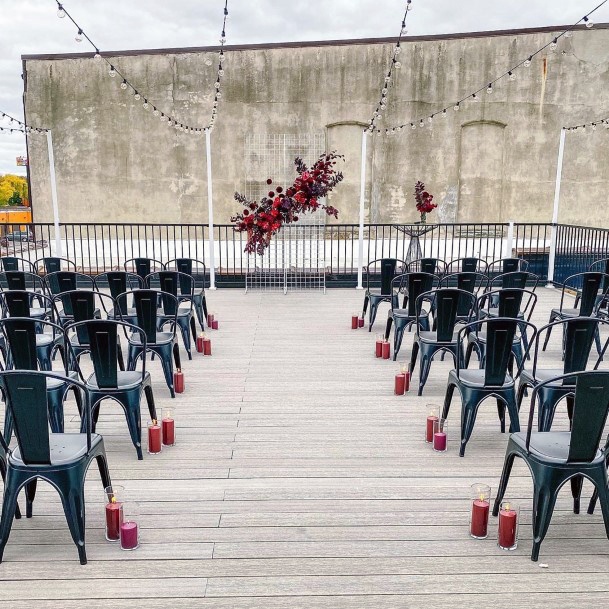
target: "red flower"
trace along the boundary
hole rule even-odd
[[[267,184],[270,185],[271,185],[273,181],[271,180],[273,179],[269,178],[267,180]]]

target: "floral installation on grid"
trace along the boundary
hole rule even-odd
[[[437,204],[433,203],[433,196],[425,190],[425,184],[418,180],[415,185],[415,194],[416,207],[420,214],[420,224],[426,224],[426,215],[434,210],[437,206]]]
[[[272,236],[278,232],[283,225],[296,222],[303,213],[324,210],[328,216],[338,217],[338,210],[330,205],[323,205],[319,201],[335,188],[343,179],[343,172],[337,172],[335,168],[338,159],[345,158],[334,151],[322,154],[312,167],[308,168],[300,157],[296,157],[294,163],[298,174],[292,186],[285,189],[279,186],[272,190],[258,202],[250,200],[240,193],[235,193],[234,198],[244,206],[243,211],[230,218],[235,225],[234,230],[238,232],[247,232],[248,237],[245,252],[262,255],[270,243]],[[269,186],[274,182],[270,178],[266,181]]]

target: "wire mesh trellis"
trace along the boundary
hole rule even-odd
[[[264,255],[251,255],[247,257],[246,290],[279,290],[285,293],[291,290],[318,289],[325,291],[325,263],[324,258],[325,214],[320,212],[301,217],[297,223],[282,228],[272,239]],[[245,194],[250,199],[259,199],[278,186],[287,186],[292,183],[296,175],[294,159],[300,156],[310,167],[325,150],[325,138],[323,133],[315,134],[260,134],[247,136],[245,146]],[[273,178],[273,185],[267,185],[267,178]]]

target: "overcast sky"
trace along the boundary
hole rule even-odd
[[[229,0],[229,20],[227,24],[227,43],[232,44],[395,36],[398,32],[406,0],[240,0]],[[224,0],[65,0],[64,5],[101,50],[115,50],[218,45]],[[595,7],[602,0],[512,0],[508,2],[491,2],[487,0],[413,0],[408,29],[410,35],[433,34],[571,24]],[[0,109],[21,119],[23,115],[22,103],[21,54],[91,51],[89,44],[75,42],[75,29],[67,18],[58,19],[55,0],[0,0]],[[15,166],[15,157],[25,153],[24,137],[20,134],[7,135],[4,131],[0,136],[0,173],[25,173]],[[597,22],[609,22],[609,1],[592,19]]]

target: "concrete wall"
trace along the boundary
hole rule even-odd
[[[500,82],[491,96],[482,91],[479,103],[463,103],[459,113],[452,110],[454,100],[468,94],[553,38],[549,31],[493,35],[413,39],[403,44],[402,61],[381,127],[408,122],[449,106],[447,118],[437,117],[430,126],[372,138],[368,148],[367,220],[378,222],[407,222],[417,220],[413,197],[414,181],[423,179],[443,209],[428,220],[550,222],[560,126],[609,116],[609,29],[597,26],[561,40],[558,52],[549,52],[518,72],[518,80]],[[205,138],[176,132],[147,112],[118,86],[121,80],[109,78],[105,64],[86,56],[24,57],[27,78],[26,111],[29,122],[53,128],[62,222],[131,222],[194,223],[207,221]],[[212,136],[216,222],[224,223],[238,207],[231,196],[244,185],[244,138],[251,133],[300,133],[325,131],[329,147],[345,154],[345,180],[332,199],[342,222],[357,222],[361,150],[361,128],[370,118],[393,47],[390,41],[228,49],[222,103]],[[185,52],[117,54],[113,61],[154,104],[191,124],[205,125],[211,108],[216,53],[208,49]],[[609,227],[609,131],[592,134],[568,133],[560,221]],[[39,136],[30,138],[29,151],[35,221],[51,221],[46,141]]]

